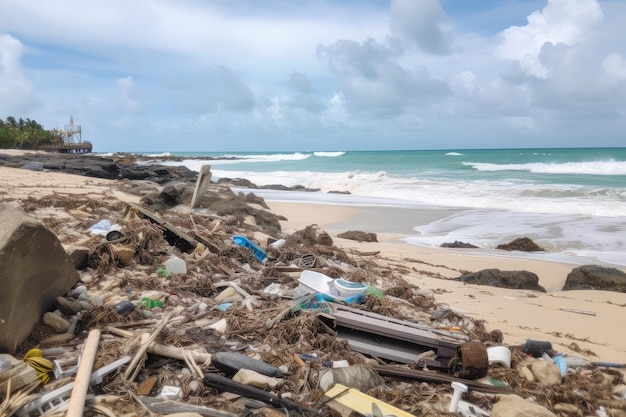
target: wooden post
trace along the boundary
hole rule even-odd
[[[198,175],[195,187],[190,206],[191,208],[195,208],[199,203],[205,194],[211,179],[211,165],[203,165]]]

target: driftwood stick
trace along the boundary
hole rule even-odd
[[[193,357],[195,361],[203,364],[210,363],[211,358],[211,354],[195,350],[189,350],[177,347],[170,346],[154,342],[149,344],[147,351],[160,356],[181,360],[185,360],[185,355],[188,354]],[[112,334],[128,338],[135,336],[135,333],[128,331],[116,328],[112,326],[108,326],[103,329]]]
[[[101,334],[99,329],[93,329],[90,332],[84,346],[71,395],[68,407],[67,417],[82,417],[93,366]]]
[[[170,358],[182,360],[185,360],[185,355],[190,355],[193,359],[202,363],[210,363],[211,359],[211,354],[192,350],[188,350],[181,348],[174,347],[156,343],[150,345],[148,351],[151,353]]]
[[[104,329],[107,332],[118,336],[127,337],[131,337],[135,335],[135,333],[112,326],[105,326]]]
[[[298,306],[303,303],[310,301],[314,296],[314,294],[308,294],[291,301],[287,302],[285,307],[281,310],[279,314],[272,318],[267,320],[266,323],[267,328],[270,329],[272,328],[295,309]]]
[[[138,365],[147,351],[150,345],[167,324],[171,316],[171,314],[162,319],[156,329],[147,339],[140,347],[131,361],[131,362],[124,374],[124,379],[132,381],[136,378],[139,369]]]
[[[200,368],[195,361],[193,357],[190,352],[186,351],[183,351],[184,359],[187,366],[194,376],[198,377],[199,378],[203,378],[204,374]]]
[[[593,311],[587,311],[574,309],[564,308],[560,308],[561,311],[569,312],[574,313],[588,315],[592,316],[596,316],[596,313]]]

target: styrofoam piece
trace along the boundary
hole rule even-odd
[[[181,397],[182,391],[180,387],[174,386],[167,385],[163,386],[161,390],[160,397],[166,400],[175,400]]]
[[[505,346],[492,346],[487,348],[487,352],[489,365],[496,363],[503,365],[507,368],[511,368],[511,352],[509,348]]]

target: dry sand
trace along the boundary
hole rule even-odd
[[[376,224],[376,218],[363,208],[316,204],[268,202],[272,210],[288,219],[283,224],[283,230],[300,229],[315,223],[331,234],[338,246],[363,252],[380,251],[381,262],[409,265],[415,272],[405,278],[412,283],[435,292],[437,301],[474,318],[485,320],[487,330],[500,329],[504,334],[504,343],[511,345],[523,344],[527,339],[551,341],[554,350],[586,357],[591,360],[626,363],[626,336],[622,330],[622,321],[626,316],[626,294],[602,291],[559,291],[567,275],[576,265],[572,265],[510,257],[479,254],[470,250],[425,248],[407,244],[398,240],[403,234],[390,225],[391,234],[380,233],[385,227],[384,222],[377,224],[378,242],[363,243],[337,238],[337,232],[360,229],[355,227]],[[40,197],[51,193],[86,194],[96,198],[116,198],[137,203],[137,197],[114,191],[114,181],[104,180],[51,172],[38,172],[0,167],[0,201],[23,199],[29,196]],[[451,279],[459,276],[462,271],[477,271],[486,268],[498,268],[504,270],[528,270],[536,273],[548,293],[503,289],[486,286],[467,285]],[[400,217],[408,213],[387,208],[389,218]],[[431,277],[429,273],[437,273],[447,279]],[[358,219],[368,219],[367,223],[359,223]],[[412,215],[431,215],[412,212]],[[578,354],[576,346],[584,351]],[[594,352],[588,356],[583,352]]]

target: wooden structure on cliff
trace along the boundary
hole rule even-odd
[[[82,134],[81,125],[74,125],[73,118],[71,115],[69,125],[65,125],[63,129],[53,129],[54,133],[60,138],[59,143],[52,145],[47,145],[41,148],[43,150],[62,153],[87,153],[92,152],[92,142],[82,140]]]

